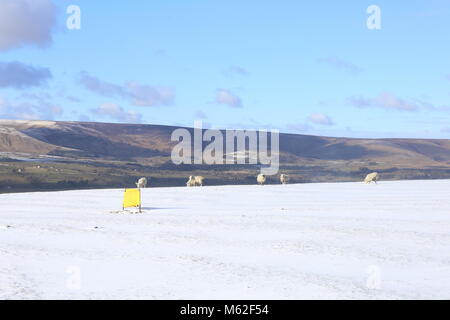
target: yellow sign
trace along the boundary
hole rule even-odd
[[[140,189],[126,189],[124,194],[123,209],[128,208],[135,207],[139,207],[137,208],[141,209],[141,194]]]

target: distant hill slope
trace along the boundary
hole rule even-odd
[[[176,127],[153,125],[39,121],[22,121],[0,120],[0,190],[36,190],[51,189],[133,186],[136,178],[140,176],[152,177],[152,186],[178,186],[185,185],[185,180],[189,175],[198,174],[206,176],[209,184],[253,184],[255,175],[259,172],[259,167],[254,165],[236,166],[207,166],[189,165],[175,166],[170,159],[171,150],[176,143],[171,141],[171,135]],[[324,137],[293,134],[280,134],[280,173],[290,174],[292,182],[351,181],[362,180],[367,173],[374,171],[380,172],[383,179],[393,180],[402,179],[431,179],[450,178],[450,140],[408,139],[359,139]],[[272,177],[269,183],[277,183],[277,177]]]
[[[72,122],[32,121],[22,121],[0,120],[0,152],[16,152],[34,154],[77,156],[100,158],[104,157],[117,159],[140,158],[159,156],[169,156],[174,143],[170,141],[170,135],[176,127],[152,125]],[[287,162],[309,159],[330,161],[343,160],[355,160],[390,161],[396,164],[409,165],[415,168],[423,166],[450,166],[450,140],[402,139],[358,139],[325,137],[291,134],[280,134],[280,153]]]

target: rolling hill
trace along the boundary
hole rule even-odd
[[[259,167],[253,165],[227,166],[198,166],[189,165],[175,166],[170,159],[171,150],[175,144],[170,138],[176,127],[153,125],[74,122],[0,120],[0,174],[0,189],[15,190],[19,186],[39,185],[44,188],[60,187],[76,185],[103,187],[109,185],[119,186],[125,184],[130,184],[132,179],[141,175],[151,176],[158,185],[180,185],[185,178],[194,172],[208,176],[211,184],[252,184]],[[450,140],[410,139],[358,139],[325,137],[291,134],[280,134],[280,163],[282,171],[291,175],[294,182],[349,181],[357,181],[370,171],[380,171],[384,179],[417,179],[450,178]]]

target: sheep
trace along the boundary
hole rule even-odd
[[[185,184],[189,187],[203,186],[204,178],[205,177],[199,176],[190,176],[188,182]]]
[[[197,176],[196,175],[195,180],[198,186],[203,186],[204,181],[204,177],[202,176]]]
[[[136,184],[137,188],[141,189],[142,188],[146,188],[147,186],[148,181],[147,178],[140,178]]]
[[[379,174],[377,172],[373,172],[375,173],[368,174],[364,181],[367,184],[369,184],[373,182],[377,183],[377,182],[379,179]]]
[[[195,185],[195,181],[193,176],[190,176],[189,179],[186,184],[187,187],[194,187]]]
[[[259,185],[263,185],[265,184],[267,179],[266,176],[267,175],[261,174],[257,176],[257,181]]]
[[[289,180],[289,176],[285,174],[281,174],[280,176],[280,180],[281,184],[288,184]]]

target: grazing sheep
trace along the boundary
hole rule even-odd
[[[261,174],[257,176],[257,181],[259,185],[263,185],[265,184],[267,180],[266,176],[267,175]]]
[[[203,186],[204,178],[205,177],[199,176],[190,176],[189,179],[188,183],[187,181],[187,186],[190,187]]]
[[[195,185],[195,180],[193,176],[190,176],[188,182],[186,183],[187,187],[194,187]]]
[[[204,177],[202,176],[197,176],[196,175],[195,180],[198,186],[203,186],[204,181]]]
[[[280,179],[281,184],[288,184],[289,180],[289,176],[284,174],[281,174]]]
[[[373,172],[375,173],[372,173],[368,175],[367,176],[364,181],[367,184],[369,184],[373,182],[377,183],[377,182],[379,179],[379,174],[377,172]]]
[[[137,188],[141,189],[142,188],[146,188],[147,186],[148,181],[147,178],[140,178],[136,184]]]

